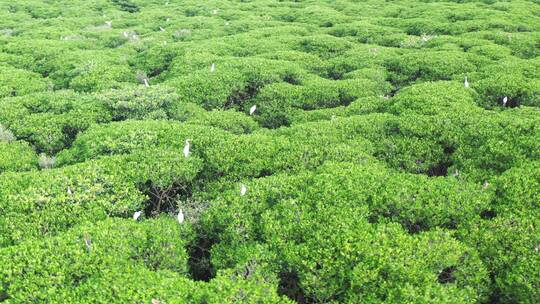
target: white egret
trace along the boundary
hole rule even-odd
[[[70,187],[68,186],[67,190],[67,194],[72,195],[72,191]]]
[[[163,27],[159,27],[160,29],[160,31],[165,32],[166,31]]]
[[[470,84],[469,86],[468,78],[466,76],[465,79],[464,84],[465,88],[469,88]]]
[[[144,81],[144,85],[147,87],[149,87],[150,86],[147,78],[144,78],[143,81]]]
[[[247,191],[247,187],[243,184],[242,183],[240,192],[241,196],[244,196],[245,195]]]
[[[503,99],[503,106],[507,106],[506,105],[508,101],[508,97],[506,95]]]
[[[184,215],[182,209],[179,209],[179,211],[177,217],[178,222],[181,224],[184,222]]]
[[[128,38],[129,35],[127,31],[124,31],[123,34],[124,37],[127,38]]]
[[[143,211],[137,211],[133,214],[133,218],[136,222],[140,216],[141,216],[142,212]]]
[[[212,63],[210,70],[210,72],[214,72],[216,68],[215,63]]]
[[[257,108],[256,104],[255,106],[254,104],[250,109],[249,114],[252,115],[253,115]]]
[[[185,145],[183,151],[184,156],[187,158],[190,154],[190,140],[188,139],[185,140]]]

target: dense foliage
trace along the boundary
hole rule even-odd
[[[0,2],[0,303],[540,303],[540,2],[536,0],[393,0],[200,1],[132,0],[50,1],[26,0]]]

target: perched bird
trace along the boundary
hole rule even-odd
[[[168,18],[167,17],[166,22],[169,22],[170,20],[170,18]]]
[[[179,208],[179,211],[177,217],[179,223],[182,224],[184,221],[184,215],[181,208],[180,210]]]
[[[489,184],[486,180],[483,185],[483,189],[487,189],[489,186]]]
[[[215,63],[212,63],[210,70],[210,72],[214,72],[216,68]]]
[[[241,185],[241,189],[240,193],[242,197],[243,196],[245,195],[247,191],[247,187],[243,184]]]
[[[88,253],[91,251],[91,242],[90,238],[87,233],[84,233],[84,237],[86,249]]]
[[[189,156],[190,152],[190,140],[188,139],[185,140],[185,145],[183,151],[183,153],[186,158]]]
[[[135,221],[138,220],[139,216],[140,217],[142,213],[142,211],[137,211],[133,214],[133,218]]]
[[[67,190],[67,194],[72,195],[72,191],[70,187],[68,185]]]
[[[469,84],[468,79],[466,76],[465,79],[464,84],[465,88],[469,88]]]
[[[162,27],[160,27],[160,31],[165,32],[166,30]]]
[[[150,86],[147,78],[144,78],[143,81],[145,86],[148,87]]]
[[[503,106],[507,106],[506,105],[508,101],[508,97],[506,96],[504,97],[502,103],[503,101]]]
[[[249,114],[252,115],[253,115],[257,108],[256,104],[255,106],[254,104],[250,109]]]

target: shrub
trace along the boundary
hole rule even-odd
[[[302,86],[294,85],[286,83],[278,83],[267,86],[257,95],[254,101],[258,108],[256,119],[265,127],[275,128],[289,125],[295,109],[310,110],[348,105],[355,100],[361,97],[377,96],[381,91],[373,81],[362,79],[350,79],[338,81],[333,81],[319,78],[315,78],[304,82]]]
[[[474,250],[463,245],[444,232],[436,231],[415,236],[409,236],[396,225],[370,225],[363,219],[365,215],[361,207],[337,208],[320,204],[300,205],[293,201],[282,201],[269,212],[263,215],[263,234],[271,245],[279,254],[285,267],[298,275],[298,283],[307,297],[313,301],[330,301],[386,303],[442,301],[472,303],[483,300],[487,289],[487,273]]]
[[[493,279],[492,294],[502,301],[512,303],[536,303],[540,297],[539,289],[540,283],[540,276],[537,270],[540,264],[540,260],[538,256],[538,246],[540,242],[539,223],[536,211],[529,215],[523,214],[513,214],[506,212],[492,219],[483,221],[461,232],[462,238],[471,246],[476,247]]]
[[[402,114],[410,111],[426,115],[431,115],[447,111],[461,111],[475,108],[474,96],[475,97],[474,91],[466,89],[462,83],[458,83],[446,81],[440,81],[436,82],[428,82],[409,86],[398,92],[391,100],[387,108],[389,112],[397,114]]]
[[[303,51],[308,53],[312,53],[326,59],[335,57],[343,53],[347,50],[352,47],[352,44],[345,40],[339,39],[335,37],[328,35],[315,35],[311,36],[303,37],[297,44],[293,46],[293,49]]]
[[[400,86],[407,83],[417,81],[427,81],[448,80],[452,79],[455,75],[462,75],[476,71],[475,60],[474,56],[463,52],[443,51],[419,51],[406,54],[400,57],[395,57],[387,61],[386,65],[392,73],[391,76],[393,82]]]
[[[225,141],[232,141],[232,135],[227,132],[211,127],[182,124],[172,121],[135,121],[129,120],[122,122],[116,122],[104,125],[96,125],[77,137],[71,148],[58,154],[59,164],[68,164],[85,161],[107,155],[120,155],[159,147],[176,150],[180,156],[186,139],[191,139],[191,154],[206,157],[206,150],[214,146],[218,146]]]
[[[38,74],[24,70],[18,69],[1,64],[0,69],[0,98],[15,96],[20,96],[31,93],[38,92],[48,91],[52,86],[49,82]]]
[[[295,303],[283,296],[278,295],[277,286],[267,282],[262,276],[235,273],[231,271],[220,273],[220,274],[202,288],[195,292],[197,301],[208,303],[234,303],[238,302],[255,303]],[[172,301],[172,303],[185,303],[182,301]]]
[[[538,102],[540,94],[540,84],[538,81],[524,77],[521,73],[517,73],[512,71],[505,71],[503,72],[491,73],[478,81],[473,86],[479,93],[482,96],[487,107],[503,106],[503,98],[507,96],[508,100],[507,107],[528,106],[540,106]]]
[[[96,96],[107,108],[112,114],[112,119],[117,121],[128,119],[144,119],[148,118],[155,119],[164,119],[168,118],[170,110],[175,104],[179,102],[179,96],[175,93],[173,89],[159,86],[143,87],[145,86],[136,86],[107,91]]]
[[[0,207],[5,212],[0,222],[0,248],[33,238],[54,235],[83,222],[95,222],[111,216],[131,217],[134,211],[146,209],[150,212],[159,207],[147,194],[151,189],[158,200],[160,193],[172,196],[175,192],[188,191],[201,166],[200,160],[194,157],[187,160],[177,151],[148,149],[130,155],[107,157],[81,164],[37,172],[30,172],[17,175],[13,173],[5,173],[0,176],[2,183],[6,185],[0,192]]]
[[[486,45],[481,45],[472,47],[469,51],[472,53],[480,55],[485,56],[492,60],[498,60],[502,59],[511,55],[511,50],[506,47],[498,45],[492,44],[488,44]]]
[[[238,240],[244,237],[257,239],[257,216],[281,201],[293,201],[302,206],[314,202],[324,205],[347,208],[362,206],[370,212],[366,214],[372,222],[397,222],[412,233],[439,228],[455,229],[480,219],[481,214],[491,207],[492,192],[484,190],[478,185],[459,182],[452,178],[428,178],[424,176],[393,172],[376,163],[367,162],[363,164],[342,163],[324,165],[313,173],[302,171],[296,176],[286,176],[281,174],[263,179],[259,182],[247,184],[250,194],[245,197],[240,197],[237,185],[224,196],[222,190],[214,192],[221,197],[208,211],[212,219],[212,226],[227,222],[227,217],[237,213],[246,214],[246,218],[232,219],[230,223],[219,229],[242,229],[243,233],[229,234],[229,232],[220,234],[220,238]]]
[[[505,171],[523,162],[534,160],[538,157],[538,131],[533,127],[537,122],[537,110],[533,108],[524,108],[509,109],[503,112],[464,107],[459,111],[441,111],[437,114],[428,116],[408,113],[400,118],[399,128],[404,135],[430,139],[440,144],[443,149],[444,156],[441,160],[449,173],[453,174],[458,173],[460,179],[474,180],[479,183],[490,180]]]
[[[540,207],[537,203],[540,199],[540,163],[531,161],[521,164],[506,171],[495,180],[495,187],[497,191],[495,210],[496,213],[507,214],[513,214],[525,216],[533,214],[540,214]]]
[[[186,246],[191,240],[193,235],[188,226],[180,226],[177,221],[171,218],[162,217],[158,219],[139,222],[128,219],[111,219],[77,227],[56,237],[38,241],[23,242],[16,246],[0,249],[0,255],[5,262],[0,273],[0,281],[2,285],[0,292],[2,298],[20,302],[33,301],[49,301],[51,296],[61,298],[65,293],[74,295],[86,289],[90,296],[97,292],[98,300],[106,294],[92,290],[91,284],[102,277],[113,276],[130,269],[169,270],[184,275],[188,275]],[[30,266],[33,271],[28,271]]]
[[[52,92],[32,94],[21,97],[5,99],[0,105],[0,118],[13,132],[19,139],[23,139],[32,144],[37,151],[49,154],[54,154],[71,144],[77,134],[95,123],[110,121],[110,115],[107,111],[94,97],[69,91]]]
[[[298,73],[298,67],[288,62],[256,58],[252,59],[219,58],[187,54],[174,61],[171,70],[172,74],[180,73],[184,76],[173,77],[163,83],[176,88],[178,93],[183,101],[195,103],[207,109],[233,108],[248,109],[252,104],[245,105],[244,103],[256,95],[261,88],[268,84],[287,80],[291,81]],[[215,70],[211,71],[212,64]]]
[[[222,111],[214,110],[208,112],[204,111],[197,115],[190,117],[186,122],[190,124],[215,127],[236,134],[244,134],[251,133],[260,128],[254,119],[239,112],[232,110]]]
[[[328,120],[334,120],[341,117],[346,117],[384,112],[386,99],[379,97],[367,97],[357,99],[347,106],[342,106],[331,108],[320,109],[308,111],[298,109],[292,112],[290,119],[292,125],[303,124],[313,122]]]
[[[485,112],[471,113],[465,117],[452,120],[461,122],[448,124],[448,129],[445,137],[451,137],[458,140],[457,146],[452,154],[451,159],[456,169],[463,172],[465,176],[480,182],[487,180],[524,161],[537,159],[539,148],[538,139],[540,135],[533,125],[537,124],[537,110],[524,108],[500,113]],[[454,131],[454,127],[459,128]],[[454,171],[454,167],[449,170]]]
[[[134,13],[139,12],[140,9],[139,8],[136,4],[129,0],[112,0],[112,1],[115,5],[119,6],[120,10],[125,11],[130,13]]]
[[[121,65],[109,65],[93,62],[89,62],[77,71],[77,75],[72,79],[69,87],[78,92],[99,92],[108,89],[121,88],[123,83],[134,83],[136,79],[134,74],[128,67]]]
[[[138,69],[144,71],[151,77],[159,76],[162,73],[168,70],[174,58],[180,55],[183,52],[177,48],[166,45],[154,45],[143,51],[139,53],[131,59],[130,64],[134,66]]]
[[[6,142],[0,141],[0,173],[7,171],[25,171],[35,169],[38,161],[36,155],[34,151],[27,143],[22,141],[18,141]]]

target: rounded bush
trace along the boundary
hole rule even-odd
[[[0,141],[0,173],[8,171],[26,171],[38,168],[37,167],[37,156],[35,152],[26,142],[22,141],[16,141],[10,142]]]

